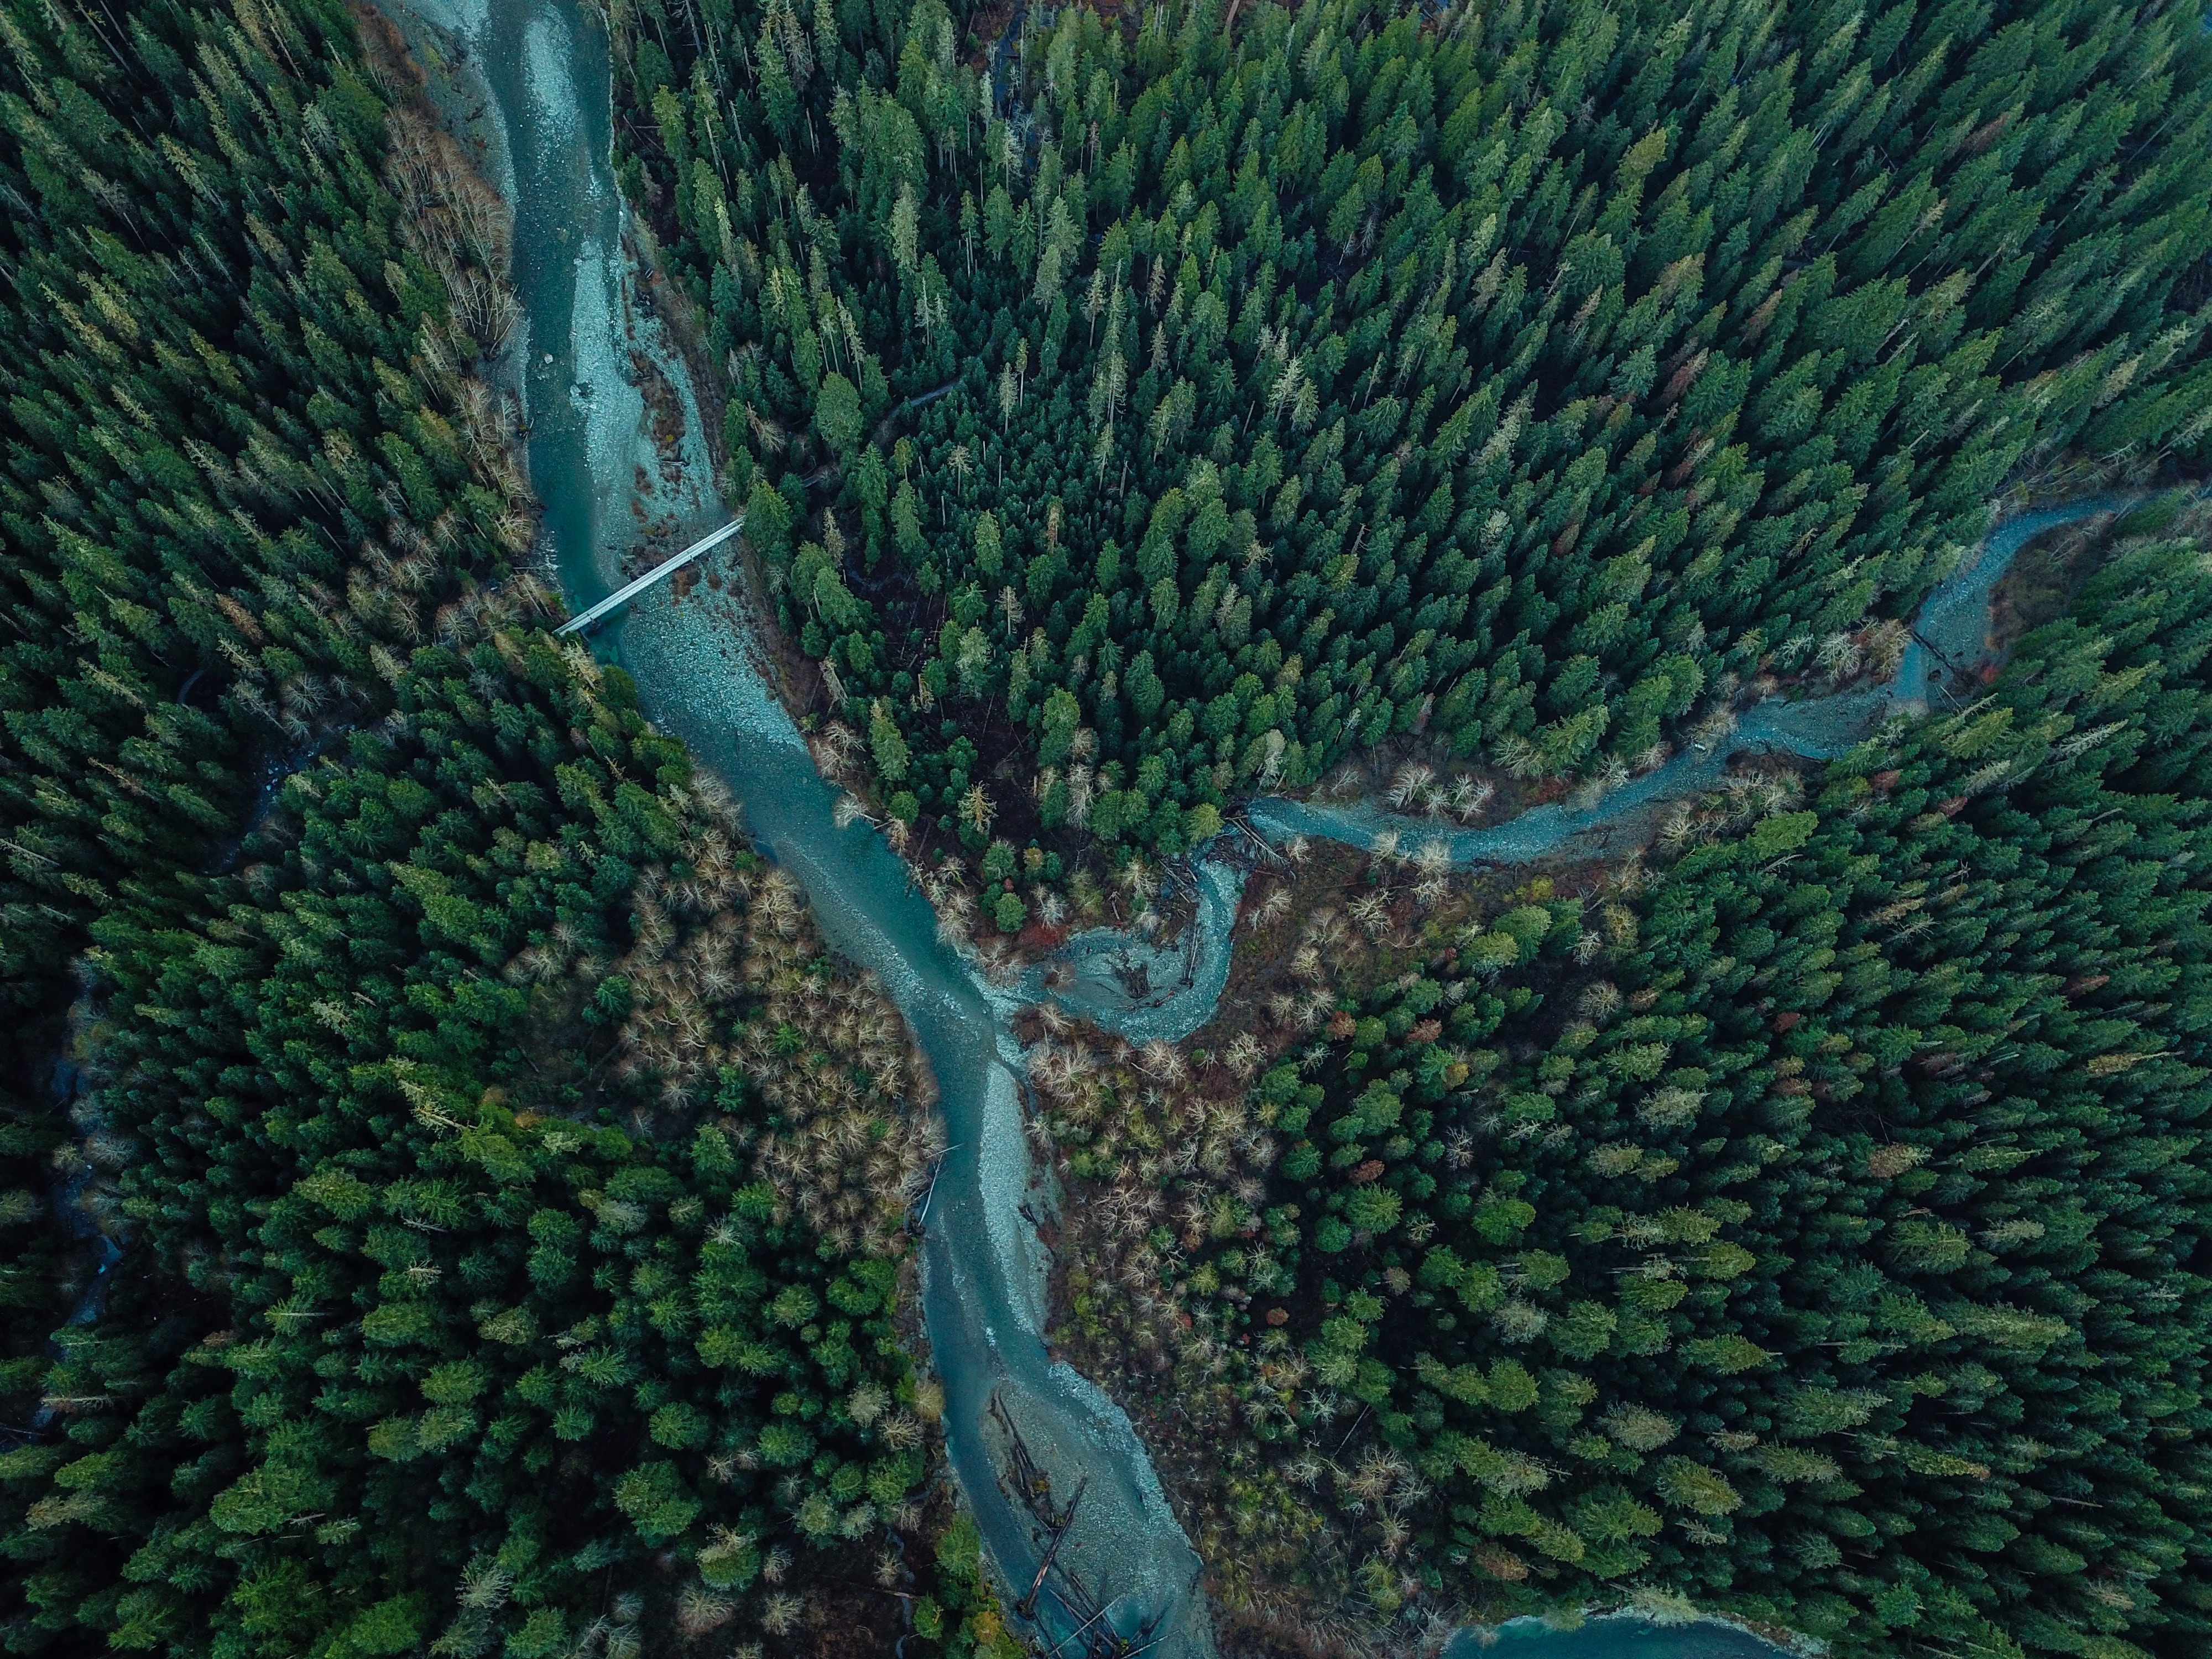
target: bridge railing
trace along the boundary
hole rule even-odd
[[[561,635],[578,633],[615,611],[649,587],[730,539],[741,531],[744,519],[741,514],[647,573],[633,580],[589,608],[563,623],[555,632]]]

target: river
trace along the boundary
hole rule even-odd
[[[1454,868],[1601,855],[1615,842],[1626,845],[1656,820],[1658,808],[1716,786],[1739,755],[1765,751],[1829,759],[1855,744],[1893,714],[1925,711],[1955,672],[1986,659],[1991,596],[2018,550],[2045,531],[2126,507],[2130,496],[2099,495],[2013,516],[2000,525],[1923,605],[1899,667],[1887,683],[1792,700],[1775,698],[1742,711],[1730,731],[1709,744],[1689,745],[1656,768],[1599,796],[1540,805],[1494,825],[1459,829],[1437,817],[1391,813],[1366,800],[1348,805],[1273,798],[1252,801],[1244,816],[1259,836],[1279,845],[1301,835],[1372,849],[1386,834],[1402,852],[1437,842]],[[1185,938],[1170,949],[1130,942],[1103,930],[1071,940],[1072,975],[1059,976],[1049,993],[1041,971],[1023,982],[1031,999],[1048,994],[1062,1006],[1135,1040],[1180,1039],[1206,1024],[1228,976],[1230,940],[1243,885],[1236,866],[1200,865],[1195,915]],[[1147,995],[1133,999],[1105,965],[1114,958],[1134,959],[1148,969]]]
[[[798,730],[726,616],[701,593],[678,604],[664,588],[594,635],[594,647],[635,674],[647,712],[739,799],[751,835],[805,888],[816,923],[832,947],[877,975],[910,1024],[937,1079],[950,1145],[933,1197],[923,1250],[923,1309],[933,1366],[945,1388],[947,1454],[963,1496],[1005,1579],[1025,1588],[1040,1553],[1029,1515],[1001,1492],[987,1410],[994,1393],[1064,1498],[1088,1483],[1062,1558],[1103,1600],[1119,1597],[1111,1622],[1128,1635],[1154,1625],[1163,1656],[1211,1651],[1205,1607],[1193,1589],[1200,1569],[1124,1413],[1043,1346],[1048,1256],[1021,1213],[1031,1182],[1010,995],[989,993],[938,933],[936,917],[888,846],[865,821],[836,827],[835,792],[818,775]],[[420,10],[461,37],[492,98],[485,161],[496,183],[518,180],[514,277],[530,332],[523,349],[531,471],[566,595],[579,607],[616,586],[641,524],[694,533],[722,518],[686,374],[656,330],[628,304],[622,205],[610,162],[609,69],[604,26],[578,0],[525,0],[496,7],[427,0]],[[652,441],[634,353],[678,400],[683,419],[676,465],[665,468]],[[1073,1626],[1048,1594],[1039,1620],[1056,1639]]]
[[[1082,1483],[1085,1496],[1061,1556],[1128,1637],[1156,1632],[1160,1659],[1213,1652],[1197,1560],[1123,1412],[1044,1347],[1048,1257],[1023,1210],[1033,1183],[1012,1015],[1042,983],[991,987],[939,936],[937,918],[878,833],[864,819],[837,825],[836,799],[770,684],[729,594],[702,587],[683,599],[662,586],[595,635],[594,648],[635,675],[647,713],[730,788],[758,843],[801,883],[828,943],[878,979],[909,1022],[938,1082],[949,1142],[922,1245],[922,1304],[933,1364],[946,1391],[945,1435],[950,1466],[1005,1583],[1025,1589],[1041,1554],[1036,1528],[998,1484],[1003,1454],[986,1413],[995,1395],[1063,1498]],[[647,530],[672,547],[724,520],[687,374],[651,319],[631,303],[635,280],[612,167],[608,49],[603,22],[586,0],[414,0],[413,15],[398,13],[418,52],[465,65],[454,84],[489,96],[472,131],[486,171],[517,208],[514,278],[528,326],[519,359],[529,422],[529,465],[566,598],[579,609],[620,584],[623,556]],[[1588,807],[1545,806],[1492,829],[1442,832],[1419,819],[1401,826],[1375,811],[1263,800],[1249,815],[1261,836],[1322,835],[1366,845],[1385,828],[1445,836],[1455,862],[1520,861],[1571,849],[1659,801],[1710,784],[1735,751],[1761,744],[1818,754],[1850,740],[1893,705],[1927,693],[1924,654],[1881,690],[1752,710],[1724,743],[1686,753]],[[1208,1019],[1224,985],[1243,875],[1231,860],[1200,859],[1194,933],[1158,957],[1161,995],[1130,1000],[1107,962],[1130,942],[1102,933],[1077,939],[1053,993],[1063,1004],[1135,1039],[1184,1036]],[[1520,1659],[1730,1659],[1764,1644],[1715,1624],[1669,1629],[1608,1619],[1566,1634],[1516,1624],[1497,1639]],[[1974,655],[1990,586],[2022,539],[2060,518],[2045,514],[2007,527],[1929,610],[1950,632],[1936,643],[1954,657]],[[644,387],[681,419],[672,453],[656,449]],[[1069,1634],[1073,1620],[1048,1591],[1037,1620],[1050,1641]]]

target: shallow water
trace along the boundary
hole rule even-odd
[[[1897,673],[1887,684],[1792,702],[1775,700],[1743,711],[1732,732],[1708,746],[1692,746],[1592,802],[1544,804],[1498,824],[1468,830],[1434,817],[1392,813],[1368,800],[1346,805],[1276,797],[1254,800],[1244,815],[1255,832],[1278,845],[1301,835],[1371,849],[1387,833],[1407,854],[1434,842],[1455,869],[1604,854],[1614,842],[1635,840],[1658,805],[1711,789],[1738,755],[1766,751],[1832,759],[1863,739],[1894,713],[1924,711],[1955,673],[1972,670],[1987,657],[1991,595],[2021,547],[2048,529],[2126,507],[2125,496],[2101,495],[2015,516],[1999,526],[1923,605]],[[1201,858],[1198,911],[1188,933],[1194,948],[1164,952],[1122,944],[1121,935],[1103,932],[1078,937],[1062,955],[1080,970],[1048,993],[1060,1006],[1135,1041],[1187,1036],[1208,1022],[1228,973],[1231,934],[1242,894],[1242,874]],[[1126,956],[1151,968],[1151,995],[1132,1000],[1108,966]],[[1033,994],[1044,994],[1042,974],[1025,982]]]
[[[934,1366],[946,1389],[948,1458],[1003,1581],[1020,1592],[1034,1573],[1042,1540],[997,1480],[1002,1456],[985,1414],[995,1394],[1063,1500],[1084,1482],[1082,1511],[1061,1556],[1127,1634],[1157,1628],[1161,1659],[1212,1652],[1196,1559],[1123,1413],[1093,1385],[1047,1355],[1042,1341],[1048,1258],[1022,1208],[1033,1188],[1011,1013],[1047,990],[1037,971],[1007,988],[989,986],[938,936],[937,919],[882,837],[864,820],[836,827],[836,799],[723,601],[680,600],[661,586],[595,636],[594,648],[635,674],[647,712],[737,796],[755,839],[802,884],[825,940],[878,977],[909,1023],[936,1076],[951,1146],[932,1199],[923,1251],[923,1308]],[[603,24],[584,0],[414,0],[414,9],[464,44],[489,93],[487,159],[499,182],[518,184],[514,276],[528,322],[522,381],[531,419],[529,463],[564,591],[579,609],[612,589],[642,528],[684,540],[723,520],[688,376],[653,324],[633,308],[622,203],[611,173],[608,50]],[[1455,864],[1522,861],[1589,849],[1660,801],[1710,786],[1736,752],[1765,745],[1820,756],[1848,745],[1892,708],[1928,695],[1931,657],[1917,643],[1896,683],[1875,691],[1752,710],[1721,744],[1685,754],[1588,807],[1545,806],[1487,830],[1451,830],[1358,807],[1262,799],[1249,813],[1261,836],[1322,836],[1366,847],[1388,829],[1409,847],[1438,835]],[[1101,930],[1071,941],[1049,995],[1133,1041],[1182,1037],[1208,1020],[1224,986],[1244,869],[1236,859],[1196,860],[1197,914],[1185,937],[1165,949]],[[1455,1638],[1455,1659],[1494,1644],[1528,1659],[1729,1659],[1771,1649],[1734,1628],[1602,1620],[1566,1633],[1525,1622]],[[1923,631],[1942,657],[1969,660],[1981,647],[1990,591],[2021,542],[2039,529],[2113,505],[2104,501],[2014,520],[1926,608]],[[671,465],[654,450],[635,368],[642,361],[672,389],[685,421]],[[1073,1624],[1048,1592],[1039,1613],[1049,1641]],[[1139,962],[1150,975],[1142,995],[1128,994],[1123,971]]]
[[[949,1461],[1004,1580],[1025,1590],[1041,1553],[1029,1518],[998,1486],[999,1453],[985,1416],[994,1393],[1064,1500],[1086,1482],[1079,1519],[1060,1558],[1101,1601],[1121,1597],[1111,1622],[1128,1635],[1157,1620],[1163,1655],[1211,1651],[1204,1607],[1191,1591],[1199,1569],[1124,1413],[1073,1370],[1048,1358],[1042,1340],[1048,1258],[1021,1210],[1032,1186],[1016,1047],[1006,1024],[1017,1000],[987,989],[937,933],[937,919],[882,837],[864,821],[837,828],[836,799],[722,605],[655,589],[594,636],[594,648],[635,675],[647,712],[738,797],[752,836],[805,889],[816,923],[834,949],[877,975],[912,1027],[939,1085],[949,1142],[923,1240],[923,1306],[934,1368],[946,1388]],[[519,182],[515,282],[529,324],[530,465],[564,591],[580,606],[615,586],[641,523],[684,538],[723,519],[687,376],[651,321],[631,308],[621,204],[609,161],[608,62],[603,27],[577,0],[523,0],[477,21],[450,9],[438,20],[467,36],[495,100]],[[634,353],[668,381],[686,418],[677,465],[665,467],[651,443]],[[1048,1592],[1039,1620],[1055,1638],[1073,1627]]]

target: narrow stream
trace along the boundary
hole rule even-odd
[[[1794,701],[1773,700],[1743,711],[1731,732],[1711,746],[1689,746],[1661,765],[1588,804],[1555,803],[1528,810],[1502,823],[1477,829],[1452,829],[1432,818],[1393,814],[1365,803],[1345,806],[1272,799],[1254,803],[1249,817],[1260,833],[1279,842],[1302,833],[1371,848],[1387,830],[1407,850],[1430,840],[1442,842],[1453,867],[1526,862],[1557,856],[1601,857],[1613,842],[1632,843],[1661,805],[1698,793],[1717,785],[1737,756],[1761,752],[1788,753],[1814,759],[1833,758],[1863,739],[1893,714],[1942,707],[1948,682],[1987,660],[1991,598],[2020,549],[2050,529],[2126,507],[2131,497],[2114,495],[2094,496],[2010,517],[1923,604],[1899,668],[1887,683]],[[1225,938],[1234,906],[1213,931]]]
[[[946,1389],[945,1434],[951,1468],[1005,1583],[1026,1589],[1042,1552],[1036,1528],[998,1484],[1003,1455],[986,1413],[994,1395],[1064,1499],[1084,1483],[1082,1510],[1060,1556],[1126,1636],[1158,1633],[1160,1659],[1191,1659],[1213,1650],[1194,1553],[1124,1413],[1043,1346],[1047,1255],[1021,1210],[1032,1182],[1011,1013],[1045,991],[1039,973],[1009,988],[990,988],[946,943],[902,863],[865,819],[837,828],[836,799],[752,654],[755,635],[737,612],[730,558],[715,554],[709,583],[683,598],[657,587],[594,637],[598,651],[635,676],[647,711],[738,798],[754,838],[802,884],[827,942],[879,979],[909,1022],[935,1073],[951,1146],[933,1198],[923,1248],[923,1308],[934,1366]],[[465,118],[477,94],[489,100],[464,131],[482,140],[481,163],[516,204],[514,279],[529,329],[523,356],[531,471],[566,595],[580,609],[622,581],[621,557],[647,534],[672,549],[723,519],[682,362],[629,298],[639,276],[625,249],[623,210],[611,165],[610,74],[605,24],[586,0],[410,0],[400,18],[414,45],[461,70],[446,91]],[[1454,863],[1520,862],[1583,847],[1655,804],[1715,781],[1733,754],[1763,746],[1824,755],[1853,741],[1893,705],[1927,696],[1930,658],[1917,644],[1895,682],[1880,690],[1753,710],[1723,744],[1685,754],[1585,809],[1546,806],[1491,829],[1443,832],[1427,821],[1275,799],[1254,804],[1249,820],[1263,836],[1322,836],[1368,846],[1382,830],[1446,839]],[[1052,996],[1133,1040],[1185,1036],[1208,1020],[1224,983],[1243,874],[1231,860],[1199,860],[1197,915],[1187,940],[1156,954],[1156,995],[1132,1001],[1109,959],[1134,947],[1121,934],[1086,934],[1071,945]],[[1764,1644],[1714,1624],[1676,1631],[1604,1620],[1569,1635],[1516,1623],[1501,1638],[1535,1659],[1734,1659]],[[1928,606],[1923,625],[1945,657],[1969,661],[1981,651],[1989,593],[2015,550],[2036,531],[2114,506],[2104,499],[2012,521]],[[1047,1592],[1037,1619],[1049,1642],[1075,1623]],[[682,429],[672,456],[656,449],[651,434],[675,416]]]
[[[1553,857],[1601,857],[1613,843],[1632,844],[1661,805],[1714,787],[1739,755],[1768,750],[1828,759],[1860,741],[1892,714],[1929,708],[1954,673],[1985,659],[1991,595],[2021,546],[2049,529],[2124,507],[2128,496],[2099,495],[2016,516],[2002,524],[1923,605],[1896,673],[1885,684],[1795,701],[1773,700],[1743,711],[1731,732],[1710,745],[1687,747],[1662,764],[1593,800],[1540,805],[1495,825],[1466,830],[1437,817],[1392,813],[1368,800],[1348,805],[1270,797],[1251,802],[1244,815],[1256,834],[1278,845],[1301,835],[1371,849],[1386,833],[1406,853],[1430,842],[1441,846],[1453,868],[1524,863]],[[1164,948],[1104,929],[1078,936],[1062,953],[1064,968],[1048,988],[1046,972],[1034,969],[1019,987],[1029,1000],[1048,995],[1063,1007],[1134,1041],[1183,1038],[1208,1022],[1228,976],[1231,937],[1243,890],[1242,866],[1202,860],[1198,867],[1198,908],[1183,939]],[[1133,963],[1146,969],[1146,994],[1132,998],[1118,970]]]

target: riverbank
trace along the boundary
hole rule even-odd
[[[1302,1271],[1275,1267],[1316,1219],[1278,1177],[1284,1147],[1296,1134],[1287,1103],[1313,1055],[1353,1030],[1347,1013],[1385,986],[1453,973],[1467,941],[1515,908],[1571,899],[1583,906],[1596,940],[1636,878],[1616,863],[1464,871],[1447,878],[1424,874],[1408,858],[1316,842],[1258,874],[1231,988],[1198,1041],[1133,1045],[1041,1008],[1026,1025],[1031,1079],[1070,1193],[1054,1284],[1053,1340],[1130,1413],[1182,1523],[1207,1563],[1206,1587],[1224,1650],[1291,1654],[1431,1653],[1455,1628],[1492,1612],[1465,1584],[1441,1595],[1411,1571],[1382,1591],[1360,1571],[1380,1542],[1372,1502],[1356,1494],[1390,1455],[1373,1411],[1353,1401],[1294,1422],[1283,1409],[1306,1384],[1306,1352],[1346,1294],[1309,1249]],[[1540,1002],[1573,968],[1532,975],[1515,995]],[[1210,1262],[1224,1243],[1239,1256],[1243,1294]],[[1226,1322],[1204,1304],[1224,1291],[1240,1305]],[[1446,1080],[1469,1082],[1470,1062],[1496,1057],[1471,1052]]]

